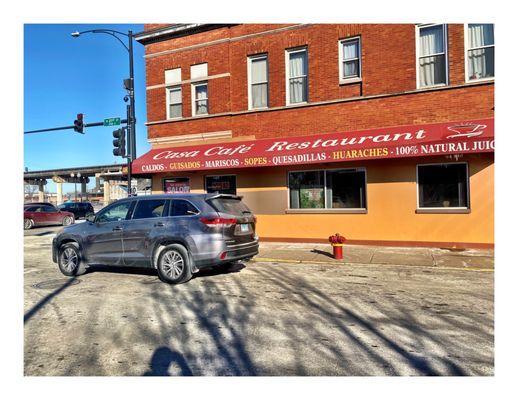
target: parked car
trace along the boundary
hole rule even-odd
[[[58,206],[59,210],[66,211],[73,213],[76,219],[85,218],[90,214],[94,214],[94,210],[93,205],[89,202],[66,202]]]
[[[164,194],[132,197],[119,200],[105,207],[94,216],[89,216],[86,223],[67,227],[53,239],[52,254],[53,260],[64,275],[75,276],[84,273],[88,265],[133,266],[156,268],[161,281],[176,284],[188,281],[195,272],[208,267],[224,267],[238,261],[250,259],[258,253],[258,238],[255,232],[256,218],[239,196],[222,194]]]
[[[24,205],[24,229],[27,230],[38,225],[48,225],[57,224],[65,226],[72,225],[75,221],[74,214],[69,212],[60,210],[50,203],[28,203]]]

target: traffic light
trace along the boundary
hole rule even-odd
[[[77,113],[77,118],[78,119],[74,120],[74,131],[83,134],[84,132],[84,128],[83,115],[84,114],[80,113],[78,115]]]
[[[113,154],[116,156],[126,157],[126,132],[125,128],[121,128],[114,131],[113,132],[113,137],[115,138],[113,141],[113,147],[114,145]]]

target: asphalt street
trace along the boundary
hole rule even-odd
[[[24,375],[361,375],[494,375],[493,272],[437,269],[423,267],[355,264],[351,266],[252,262],[236,265],[228,272],[214,270],[198,274],[187,284],[170,286],[161,282],[153,270],[103,267],[90,268],[85,275],[75,278],[64,277],[51,260],[51,240],[59,227],[42,227],[26,232],[24,239]]]

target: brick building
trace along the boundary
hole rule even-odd
[[[134,163],[135,172],[152,177],[154,192],[177,191],[238,193],[258,216],[258,235],[264,240],[319,241],[338,231],[354,243],[363,243],[487,247],[493,245],[494,85],[494,26],[487,24],[325,24],[232,24],[192,24],[148,25],[136,39],[145,45],[148,137],[153,149]]]

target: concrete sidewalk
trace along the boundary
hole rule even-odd
[[[390,247],[355,245],[345,245],[343,250],[344,260],[335,260],[332,256],[332,248],[330,244],[260,242],[260,252],[253,260],[257,261],[330,264],[357,264],[396,265],[464,269],[494,269],[494,250],[469,249],[463,250],[455,250],[436,248],[408,247]]]

